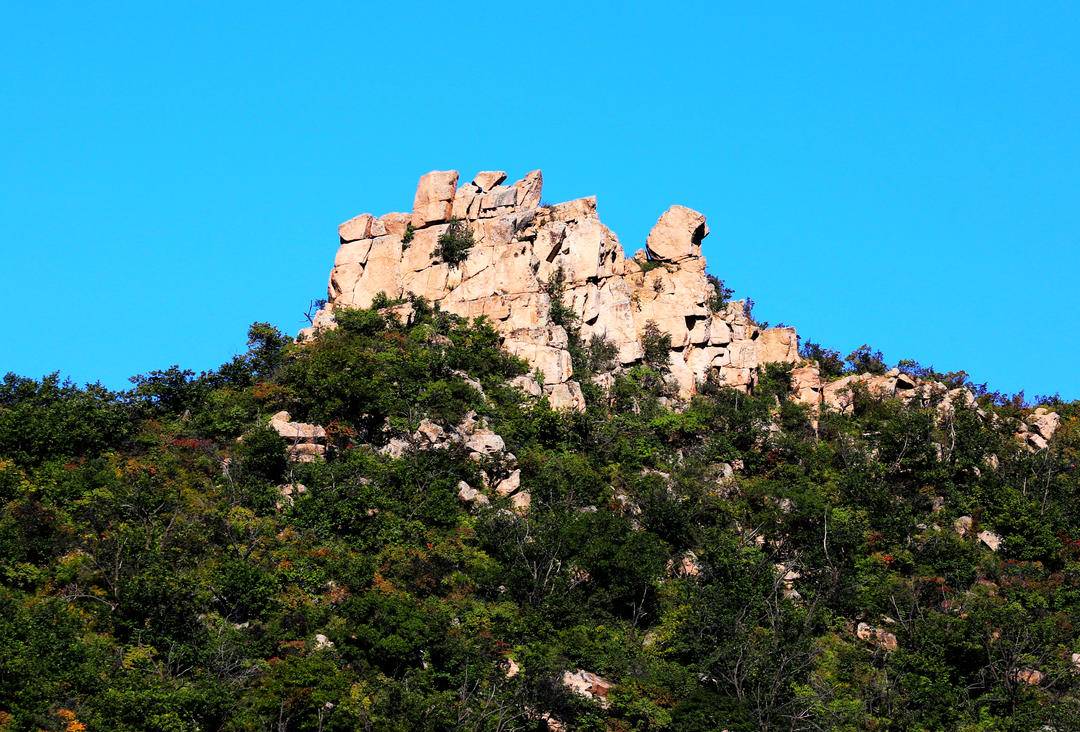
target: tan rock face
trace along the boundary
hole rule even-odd
[[[451,215],[458,178],[458,171],[433,171],[421,177],[414,199],[412,225],[417,228],[433,223],[449,221]]]
[[[1044,407],[1038,407],[1022,421],[1016,434],[1017,438],[1026,444],[1029,450],[1035,451],[1047,448],[1050,442],[1060,425],[1060,416]]]
[[[631,366],[644,358],[641,337],[650,320],[671,337],[670,378],[681,397],[688,397],[710,377],[745,391],[753,387],[761,363],[797,361],[797,337],[791,328],[759,329],[735,302],[717,314],[708,309],[711,287],[706,279],[700,241],[709,233],[704,214],[676,205],[662,214],[648,237],[647,252],[627,261],[618,237],[599,220],[595,196],[541,208],[542,173],[534,170],[510,185],[503,171],[483,171],[461,186],[457,171],[432,171],[419,179],[411,214],[359,215],[339,226],[340,245],[329,280],[327,305],[304,335],[309,338],[333,326],[332,310],[339,307],[368,307],[380,292],[391,298],[421,296],[449,312],[468,318],[486,316],[504,338],[504,346],[544,375],[534,387],[522,379],[518,386],[548,399],[555,408],[582,410],[585,403],[579,383],[574,382],[567,333],[549,319],[552,305],[547,283],[561,271],[565,286],[563,301],[578,315],[582,338],[603,337],[615,347],[615,369]],[[476,243],[454,268],[436,260],[437,241],[452,219],[459,219],[471,230]]]
[[[658,260],[677,261],[692,257],[700,257],[702,240],[708,233],[704,215],[684,206],[674,205],[663,213],[649,234],[646,245],[650,258]]]
[[[799,360],[798,347],[798,337],[794,328],[788,327],[778,327],[763,330],[756,342],[757,351],[756,356],[758,364],[779,362],[784,363],[791,363]]]
[[[506,171],[483,171],[474,176],[473,184],[478,187],[481,192],[485,192],[489,191],[495,186],[504,182],[507,176]]]
[[[286,442],[289,459],[298,462],[310,462],[326,454],[326,431],[322,426],[291,421],[291,415],[285,410],[272,415],[268,425],[277,432]]]
[[[864,622],[859,622],[856,628],[856,637],[862,640],[870,643],[887,652],[891,652],[898,649],[898,640],[894,634],[883,629],[873,627]]]
[[[1033,686],[1037,686],[1043,682],[1044,675],[1041,671],[1031,668],[1024,668],[1016,670],[1011,677],[1016,681]]]
[[[709,232],[704,214],[676,204],[664,211],[647,237],[646,247],[627,259],[617,236],[600,221],[594,196],[548,206],[540,206],[544,176],[536,169],[510,185],[504,171],[482,171],[460,186],[457,171],[432,171],[419,178],[411,213],[360,214],[339,225],[339,246],[329,278],[327,305],[299,335],[306,340],[335,327],[333,311],[341,307],[369,307],[379,292],[391,298],[423,297],[443,310],[466,318],[487,317],[500,334],[506,350],[527,360],[534,373],[516,379],[513,384],[532,397],[546,397],[555,409],[584,410],[586,399],[574,378],[567,331],[551,321],[552,300],[548,283],[560,272],[564,283],[563,302],[576,314],[583,341],[599,336],[614,346],[615,362],[610,372],[594,375],[593,382],[609,388],[617,372],[642,361],[642,336],[650,322],[671,338],[667,377],[680,398],[688,398],[707,380],[745,391],[752,390],[765,363],[792,363],[792,398],[809,407],[815,426],[823,409],[851,413],[858,397],[895,398],[911,405],[934,408],[939,419],[951,419],[958,408],[979,408],[971,391],[906,375],[895,369],[883,374],[857,374],[830,381],[822,379],[816,364],[800,362],[797,333],[790,327],[760,328],[746,313],[743,302],[733,301],[714,313],[700,245]],[[1047,449],[1061,422],[1059,415],[1041,406],[1017,424],[1017,437],[1031,450]],[[455,218],[471,230],[475,243],[464,260],[452,266],[437,259],[438,240]],[[298,459],[309,459],[322,445],[306,441],[293,446]],[[407,323],[413,310],[405,305],[386,313]]]
[[[822,382],[818,368],[814,366],[803,366],[792,370],[792,389],[797,402],[815,408],[819,405],[821,400]]]
[[[571,691],[584,697],[596,700],[603,708],[608,706],[607,697],[613,685],[610,681],[591,672],[580,669],[574,672],[564,671],[561,681],[564,686]]]
[[[369,238],[373,219],[372,214],[361,214],[339,225],[339,237],[343,243]]]
[[[1002,541],[1001,537],[993,532],[985,530],[978,533],[978,539],[990,549],[996,552],[1000,546]]]

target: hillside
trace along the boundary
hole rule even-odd
[[[96,730],[1080,730],[1080,404],[1049,397],[1029,403],[908,361],[889,365],[868,345],[847,356],[754,320],[752,309],[707,272],[699,245],[709,231],[702,214],[676,205],[662,214],[643,251],[629,259],[588,198],[552,206],[542,202],[539,171],[510,186],[491,171],[460,187],[456,172],[421,177],[411,214],[362,215],[342,224],[327,299],[297,340],[262,322],[249,328],[246,353],[200,375],[177,366],[135,377],[125,392],[7,375],[0,393],[0,730]]]

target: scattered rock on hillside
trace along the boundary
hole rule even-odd
[[[489,499],[478,490],[472,487],[465,481],[458,482],[458,497],[463,503],[481,506],[489,505]]]
[[[983,530],[978,533],[978,539],[992,551],[996,552],[1000,546],[1002,540],[1000,536],[988,530]]]
[[[953,526],[955,531],[959,536],[964,537],[971,533],[973,525],[973,520],[971,516],[962,516],[955,519]]]
[[[887,652],[891,652],[898,649],[898,640],[894,634],[881,628],[875,628],[864,622],[859,622],[856,628],[856,635],[859,639],[870,643]]]
[[[276,506],[279,510],[288,505],[289,506],[293,505],[295,498],[306,493],[307,489],[305,485],[299,482],[284,484],[278,486],[278,491],[283,499],[276,502]]]
[[[1046,448],[1060,425],[1060,416],[1044,407],[1038,407],[1020,423],[1016,436],[1025,443],[1031,450],[1040,450]]]
[[[607,697],[613,685],[610,681],[590,672],[580,669],[574,672],[565,671],[562,676],[562,684],[575,693],[598,702],[601,706],[606,708],[609,704]]]
[[[326,449],[326,431],[322,426],[291,421],[291,415],[285,410],[272,415],[268,425],[288,442],[287,450],[289,459],[298,462],[309,462],[325,455]]]
[[[1012,675],[1013,680],[1022,683],[1033,686],[1037,686],[1041,684],[1044,679],[1044,674],[1039,670],[1032,668],[1022,668],[1016,670]]]

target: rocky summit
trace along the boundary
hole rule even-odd
[[[710,379],[745,391],[753,384],[758,368],[766,363],[798,361],[798,340],[793,327],[761,328],[747,315],[743,301],[724,302],[708,277],[700,245],[709,232],[704,214],[676,204],[662,213],[647,238],[646,247],[628,259],[616,234],[600,221],[595,196],[553,205],[542,203],[543,174],[538,169],[509,185],[503,171],[482,171],[462,185],[457,171],[433,171],[420,177],[411,213],[361,214],[338,226],[340,244],[329,279],[327,303],[304,336],[331,325],[336,307],[369,307],[380,293],[391,299],[421,296],[446,311],[466,317],[486,316],[497,328],[509,352],[525,359],[542,377],[542,389],[554,407],[581,410],[585,405],[579,382],[573,381],[567,329],[552,317],[552,282],[557,281],[585,341],[600,337],[615,348],[615,369],[636,364],[644,358],[643,336],[650,324],[671,338],[667,367],[681,397],[691,396],[699,384]],[[454,228],[464,227],[473,243],[461,261],[445,261],[438,242]]]
[[[660,214],[641,251],[628,258],[591,197],[546,206],[539,170],[510,185],[501,171],[480,172],[466,185],[451,171],[422,175],[409,213],[361,214],[342,224],[326,302],[296,340],[265,321],[250,324],[245,351],[202,374],[176,366],[137,375],[125,392],[7,374],[0,384],[0,730],[226,731],[473,730],[477,732],[839,730],[1075,730],[1080,706],[1080,401],[992,392],[960,371],[943,373],[908,359],[891,364],[867,344],[847,355],[760,323],[706,267],[701,242],[710,234],[704,215],[676,204]]]
[[[458,171],[432,171],[420,177],[411,213],[359,214],[338,226],[339,246],[329,278],[326,302],[298,337],[302,342],[335,325],[334,311],[341,308],[369,308],[380,299],[396,302],[420,297],[449,313],[467,318],[486,317],[496,328],[508,353],[525,359],[537,377],[519,376],[513,383],[529,393],[546,395],[553,408],[582,411],[586,406],[580,383],[573,378],[572,339],[605,344],[614,356],[606,369],[589,377],[600,386],[609,387],[617,374],[645,359],[649,333],[665,352],[659,358],[677,397],[687,400],[705,383],[750,392],[765,364],[791,364],[791,398],[816,414],[823,408],[850,412],[857,389],[947,413],[958,403],[972,407],[975,395],[968,389],[917,377],[895,368],[882,374],[860,373],[833,380],[823,377],[818,362],[801,358],[795,327],[762,327],[752,319],[746,301],[727,301],[723,283],[707,274],[701,242],[710,234],[705,215],[682,205],[671,205],[650,229],[645,246],[628,259],[616,234],[600,221],[595,195],[553,205],[542,203],[543,174],[537,169],[510,185],[504,171],[482,171],[461,186]],[[1016,435],[1032,449],[1043,449],[1057,428],[1057,414],[1045,410],[1033,421],[1021,423]],[[467,243],[452,257],[442,247],[448,237]],[[564,308],[577,329],[572,335],[559,315]],[[408,303],[388,309],[408,319]]]

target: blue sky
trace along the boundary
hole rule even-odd
[[[866,341],[893,360],[910,357],[943,370],[962,368],[994,389],[1080,398],[1077,277],[1080,267],[1080,5],[1072,3],[779,4],[757,13],[719,3],[379,3],[5,3],[0,8],[5,38],[0,47],[0,280],[0,370],[35,376],[52,371],[121,388],[131,374],[175,364],[210,369],[242,348],[248,323],[264,319],[294,333],[311,298],[322,297],[336,246],[336,224],[354,214],[409,209],[417,176],[431,169],[544,171],[548,202],[596,193],[603,218],[632,253],[668,204],[682,203],[707,213],[712,233],[703,246],[711,271],[757,302],[757,317],[798,326],[802,335],[845,352]]]

